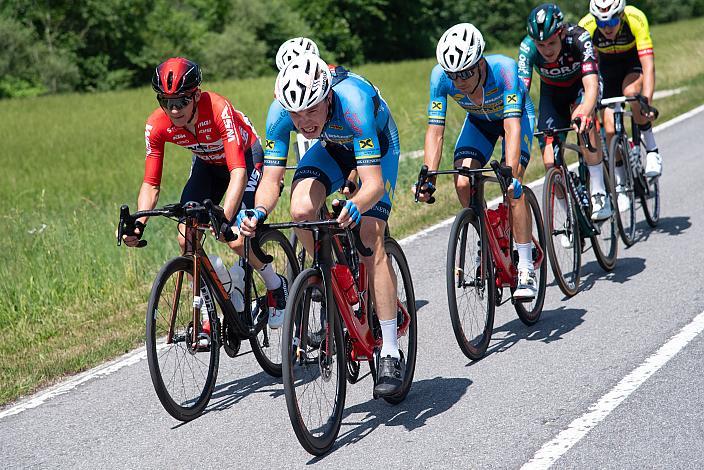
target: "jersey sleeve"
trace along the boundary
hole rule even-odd
[[[432,70],[430,78],[430,98],[428,106],[428,124],[444,126],[445,124],[447,100],[447,95],[449,87],[449,79],[440,65],[438,64]]]
[[[270,106],[266,123],[266,132],[265,139],[263,143],[264,151],[264,165],[268,166],[285,167],[286,165],[291,131],[295,130],[294,126],[288,112],[282,107],[278,101],[274,100]]]
[[[344,105],[344,115],[347,122],[347,126],[352,130],[354,155],[357,166],[376,166],[381,164],[381,152],[376,125],[376,121],[374,111],[375,106],[372,97],[365,93],[358,91],[358,92],[347,96]]]
[[[226,162],[229,172],[236,168],[246,168],[244,151],[247,145],[247,140],[241,134],[241,127],[237,125],[235,111],[231,103],[224,99],[221,110],[214,109],[213,114],[216,126],[222,139]]]
[[[153,186],[159,186],[161,182],[163,166],[164,147],[165,141],[157,118],[153,114],[147,121],[145,127],[145,141],[146,147],[145,170],[143,181]]]
[[[519,47],[518,62],[518,75],[524,83],[527,90],[530,90],[534,62],[536,51],[537,51],[533,40],[527,35],[522,41]]]
[[[507,118],[522,117],[524,100],[525,88],[521,88],[521,81],[518,75],[518,65],[513,59],[508,59],[501,63],[500,75],[503,86],[503,119]]]
[[[582,76],[585,76],[598,73],[598,64],[595,52],[594,44],[590,33],[585,29],[578,26],[575,29],[576,40],[574,42],[574,46],[581,62],[581,66]]]
[[[629,23],[632,32],[636,40],[636,46],[639,56],[653,55],[653,46],[652,39],[650,34],[648,20],[644,13],[636,8],[629,5],[625,9],[625,13]]]

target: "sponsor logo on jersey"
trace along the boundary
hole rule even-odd
[[[234,121],[229,111],[229,106],[225,106],[221,114],[221,117],[226,130],[227,139],[228,143],[233,141],[238,142],[238,138],[235,129],[234,125]]]
[[[443,108],[443,103],[439,101],[432,101],[431,109],[434,110],[442,110]]]
[[[269,150],[273,150],[275,145],[275,141],[267,139],[265,141],[265,149]]]
[[[151,131],[153,128],[153,126],[149,124],[148,123],[145,127],[145,132],[146,152],[147,157],[151,152],[152,151],[150,143],[150,135]]]
[[[360,150],[361,149],[372,149],[374,148],[374,144],[372,139],[371,138],[367,138],[359,141]]]
[[[509,94],[508,96],[507,94],[506,100],[507,104],[517,104],[517,95],[515,94]]]
[[[530,52],[530,48],[528,44],[524,42],[523,41],[520,45],[520,48],[519,48],[521,52],[528,53]]]
[[[240,125],[239,130],[244,142],[248,142],[249,138],[249,135],[247,131],[241,126]]]
[[[590,33],[589,32],[585,30],[579,37],[579,41],[585,42],[586,41],[590,41],[591,37]]]
[[[187,135],[185,134],[178,134],[173,136],[173,139],[183,139],[187,138]]]
[[[574,73],[577,69],[581,67],[581,62],[575,62],[570,66],[565,65],[561,67],[556,67],[550,68],[540,67],[540,74],[544,76],[555,77],[563,75],[568,75]]]
[[[490,95],[495,93],[498,92],[498,87],[493,88],[485,92],[485,95]]]
[[[197,131],[199,135],[200,134],[203,134],[208,133],[212,131],[212,128],[204,128],[206,129],[201,129]]]
[[[199,122],[197,125],[197,127],[203,127],[211,124],[211,120],[206,120]]]
[[[343,130],[344,128],[343,126],[336,124],[329,124],[329,127],[332,129],[339,130]]]

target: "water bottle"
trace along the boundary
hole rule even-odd
[[[335,264],[333,267],[332,272],[338,284],[342,290],[348,304],[352,306],[358,303],[359,299],[354,278],[348,266],[341,264]]]
[[[228,271],[231,281],[230,289],[229,292],[231,301],[237,312],[244,312],[244,280],[245,272],[239,262],[234,264]]]

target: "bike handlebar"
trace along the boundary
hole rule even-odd
[[[637,101],[640,105],[641,115],[645,116],[652,111],[656,120],[659,116],[659,111],[654,107],[650,105],[645,97],[639,94],[631,96],[622,96],[603,99],[599,102],[599,108],[602,109],[608,107],[613,108],[615,104],[620,104]]]
[[[565,128],[550,128],[541,130],[533,133],[534,137],[538,137],[545,136],[552,137],[560,133],[564,133],[574,131],[576,130],[572,127],[567,127]],[[578,143],[583,142],[586,148],[591,152],[596,152],[597,150],[593,145],[590,140],[589,135],[589,129],[588,129],[578,134]],[[578,117],[574,119],[573,118],[572,123],[578,126],[581,122],[581,119]]]
[[[490,168],[485,168],[473,169],[466,167],[461,167],[450,170],[438,170],[432,171],[428,169],[427,165],[422,165],[419,173],[415,191],[415,200],[417,203],[421,191],[421,187],[428,182],[430,177],[438,175],[457,174],[464,176],[469,176],[473,174],[478,174],[490,172],[496,173],[495,175],[504,195],[513,181],[512,168],[506,165],[502,165],[496,160],[490,160]],[[432,196],[427,202],[432,204],[435,200]]]

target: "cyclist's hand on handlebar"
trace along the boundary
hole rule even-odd
[[[343,194],[344,196],[348,198],[352,196],[357,190],[357,185],[354,181],[347,179],[343,184],[340,189],[339,192]]]
[[[246,209],[240,210],[236,218],[236,225],[242,234],[248,237],[254,236],[258,222],[266,220],[266,213],[258,208],[253,209]]]
[[[343,201],[336,199],[332,203],[336,208],[344,204],[344,206],[337,217],[337,221],[342,228],[351,228],[360,223],[361,219],[361,214],[355,203],[351,200]]]
[[[418,193],[418,201],[428,203],[432,198],[433,194],[437,189],[433,183],[428,181],[421,185],[420,191]],[[415,197],[417,187],[417,183],[412,185],[411,190]]]
[[[573,127],[577,133],[582,133],[590,129],[592,124],[592,117],[589,115],[582,112],[581,111],[580,107],[578,107],[575,114],[575,117],[572,122]]]
[[[523,187],[520,181],[516,178],[512,178],[512,182],[507,189],[507,193],[511,198],[515,199],[519,199],[523,193]]]
[[[134,230],[133,228],[132,234],[123,234],[122,239],[123,243],[129,247],[140,247],[144,245],[140,243],[146,225],[138,220],[134,225]],[[117,231],[116,234],[117,237]]]

